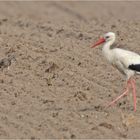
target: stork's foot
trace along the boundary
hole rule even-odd
[[[131,80],[128,80],[127,82],[125,91],[119,96],[107,105],[107,107],[114,105],[117,101],[128,94],[131,83]]]
[[[124,92],[122,93],[124,94],[122,94],[115,99],[106,106],[108,107],[114,105],[118,100],[124,96],[126,96],[129,90],[128,89]]]
[[[124,96],[126,96],[129,91],[131,85],[132,89],[132,90],[134,105],[134,111],[136,111],[136,93],[135,80],[134,80],[130,78],[127,82],[126,88],[127,89],[123,92],[124,93],[119,96],[114,100],[107,105],[107,107],[114,105],[118,100]]]

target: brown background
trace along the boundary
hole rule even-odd
[[[14,54],[18,62],[13,62],[9,69],[0,70],[0,138],[63,138],[126,138],[140,138],[140,78],[136,75],[137,93],[137,111],[133,113],[133,102],[131,93],[119,101],[114,107],[104,108],[105,105],[117,96],[122,93],[125,82],[125,78],[104,59],[101,52],[101,47],[94,49],[89,48],[100,36],[109,31],[115,32],[117,36],[116,43],[121,44],[122,48],[132,50],[138,53],[140,52],[140,2],[0,2],[0,36],[2,40],[0,47],[0,59],[7,57],[8,54]]]

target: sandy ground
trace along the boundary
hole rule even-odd
[[[0,59],[6,58],[12,54],[17,60],[12,62],[9,68],[1,68],[0,75],[0,138],[56,138],[60,139],[71,138],[133,138],[140,138],[140,77],[136,76],[137,92],[137,111],[133,113],[133,103],[132,94],[120,100],[115,106],[108,108],[104,108],[105,105],[117,96],[122,93],[125,82],[125,78],[104,59],[101,52],[101,47],[94,49],[89,48],[100,36],[109,31],[115,32],[117,36],[116,43],[121,44],[123,48],[131,50],[140,53],[140,2],[0,2],[0,38]]]

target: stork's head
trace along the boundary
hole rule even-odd
[[[107,33],[95,43],[92,47],[93,48],[99,45],[104,43],[109,42],[112,44],[114,43],[115,39],[115,33],[111,32],[109,32]]]

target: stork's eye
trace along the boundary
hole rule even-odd
[[[106,36],[106,39],[110,38],[108,37],[110,36]]]

